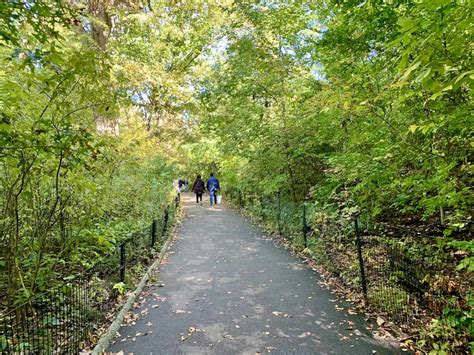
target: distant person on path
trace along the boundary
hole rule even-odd
[[[217,204],[217,192],[220,188],[219,181],[214,175],[212,172],[207,182],[207,190],[209,191],[210,197],[210,205],[212,208],[213,204]]]
[[[201,178],[201,175],[198,175],[193,185],[192,190],[196,195],[196,203],[200,203],[202,206],[202,196],[204,192],[205,188],[205,186],[204,182]]]

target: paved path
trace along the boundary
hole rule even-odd
[[[186,217],[171,251],[168,261],[157,273],[158,285],[150,285],[142,295],[142,304],[132,311],[139,319],[130,318],[108,351],[138,354],[249,354],[253,355],[261,353],[288,354],[390,354],[395,352],[374,340],[366,329],[367,325],[361,316],[347,314],[347,304],[319,286],[319,276],[307,266],[265,237],[264,233],[232,209],[221,206],[209,210],[207,199],[202,207],[196,205],[191,195],[184,195],[183,199]]]

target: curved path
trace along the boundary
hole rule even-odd
[[[182,199],[185,211],[185,218],[167,261],[157,273],[158,284],[148,286],[141,296],[141,301],[129,316],[120,333],[108,350],[115,353],[122,351],[126,354],[262,354],[266,353],[283,354],[390,354],[399,352],[375,341],[372,337],[362,316],[347,313],[348,305],[318,285],[319,276],[307,266],[265,237],[264,233],[235,211],[222,205],[209,209],[207,199],[202,207],[195,204],[191,195],[184,195]]]

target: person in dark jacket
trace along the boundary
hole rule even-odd
[[[207,182],[207,190],[209,191],[210,197],[210,205],[212,208],[213,204],[217,204],[217,192],[220,188],[219,181],[214,175],[212,172]]]
[[[192,190],[196,195],[196,203],[200,203],[202,206],[202,196],[205,190],[205,185],[203,180],[202,180],[200,175],[198,175],[193,185]]]

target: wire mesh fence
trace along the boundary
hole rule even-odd
[[[402,237],[394,235],[379,225],[369,224],[369,218],[362,219],[357,216],[343,216],[337,213],[331,219],[319,212],[315,205],[304,201],[296,203],[286,199],[279,193],[269,196],[250,194],[232,190],[228,197],[235,204],[246,209],[279,235],[285,238],[298,250],[307,252],[311,257],[324,265],[326,269],[339,279],[346,288],[361,295],[367,307],[374,310],[379,314],[386,315],[395,321],[404,322],[424,308],[429,308],[435,298],[441,298],[441,295],[430,292],[427,281],[434,273],[444,273],[431,264],[427,265],[423,260],[430,260],[430,254],[433,250],[433,240],[407,231]]]
[[[90,329],[90,325],[95,323],[98,317],[98,313],[94,306],[94,301],[90,299],[90,290],[86,282],[80,279],[65,283],[59,288],[55,288],[42,295],[40,299],[33,299],[27,304],[18,307],[1,316],[2,320],[1,352],[5,354],[45,354],[49,353],[58,354],[69,354],[78,353]]]
[[[397,238],[381,234],[376,234],[372,231],[367,231],[362,237],[364,254],[363,255],[364,266],[367,274],[367,302],[373,308],[392,316],[394,319],[402,321],[424,309],[431,307],[431,301],[437,299],[441,300],[444,296],[430,290],[428,280],[432,279],[435,274],[441,275],[444,271],[432,265],[427,265],[424,260],[430,259],[430,254],[434,252],[433,248],[420,248],[416,246],[433,244],[431,239],[417,236],[416,240],[412,237]]]
[[[164,209],[159,219],[154,219],[147,228],[125,239],[110,253],[104,256],[93,266],[65,277],[59,282],[60,286],[56,286],[30,297],[27,303],[14,307],[6,307],[0,310],[0,354],[78,354],[93,338],[96,330],[116,304],[116,299],[127,287],[133,287],[143,273],[144,268],[151,263],[155,254],[163,245],[176,218],[179,201],[179,194],[173,202]]]

